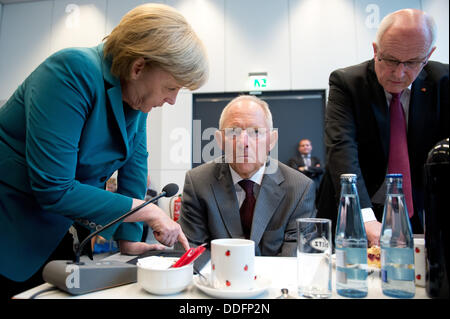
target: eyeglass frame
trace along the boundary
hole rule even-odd
[[[400,61],[395,59],[391,59],[380,57],[381,54],[377,54],[377,58],[379,62],[384,61],[386,65],[387,66],[391,68],[397,68],[402,63],[404,67],[409,70],[415,70],[427,64],[428,60],[428,57],[423,58],[421,61],[414,60],[410,61]]]
[[[224,132],[225,136],[228,137],[236,137],[241,136],[244,131],[247,133],[247,136],[252,138],[265,137],[267,133],[272,131],[272,129],[263,127],[261,128],[255,127],[251,127],[244,129],[240,127],[229,127],[221,129],[218,131]]]

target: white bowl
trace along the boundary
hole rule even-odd
[[[193,277],[193,263],[182,267],[161,269],[158,265],[154,267],[143,258],[138,260],[137,265],[137,282],[141,287],[150,293],[160,295],[165,295],[178,293],[186,288],[191,284]],[[171,257],[160,257],[167,260]],[[179,258],[173,258],[175,262]]]

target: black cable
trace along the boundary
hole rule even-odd
[[[30,296],[29,299],[34,299],[39,295],[45,292],[56,290],[57,290],[57,287],[53,286],[51,287],[49,287],[39,291]]]

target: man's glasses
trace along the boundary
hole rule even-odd
[[[383,61],[385,65],[389,67],[390,68],[396,68],[401,64],[403,64],[406,69],[411,70],[415,70],[422,66],[426,64],[427,62],[426,58],[421,60],[401,61],[393,59],[390,59],[382,57],[378,57],[378,61]]]
[[[226,137],[237,137],[241,136],[244,131],[246,132],[247,136],[251,138],[264,137],[269,130],[265,128],[251,128],[243,129],[239,127],[233,127],[229,128],[221,129],[225,134]]]

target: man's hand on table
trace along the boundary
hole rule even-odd
[[[374,245],[379,246],[380,244],[379,242],[382,225],[381,223],[375,220],[367,222],[364,223],[364,224],[367,237],[369,243],[369,247]]]

